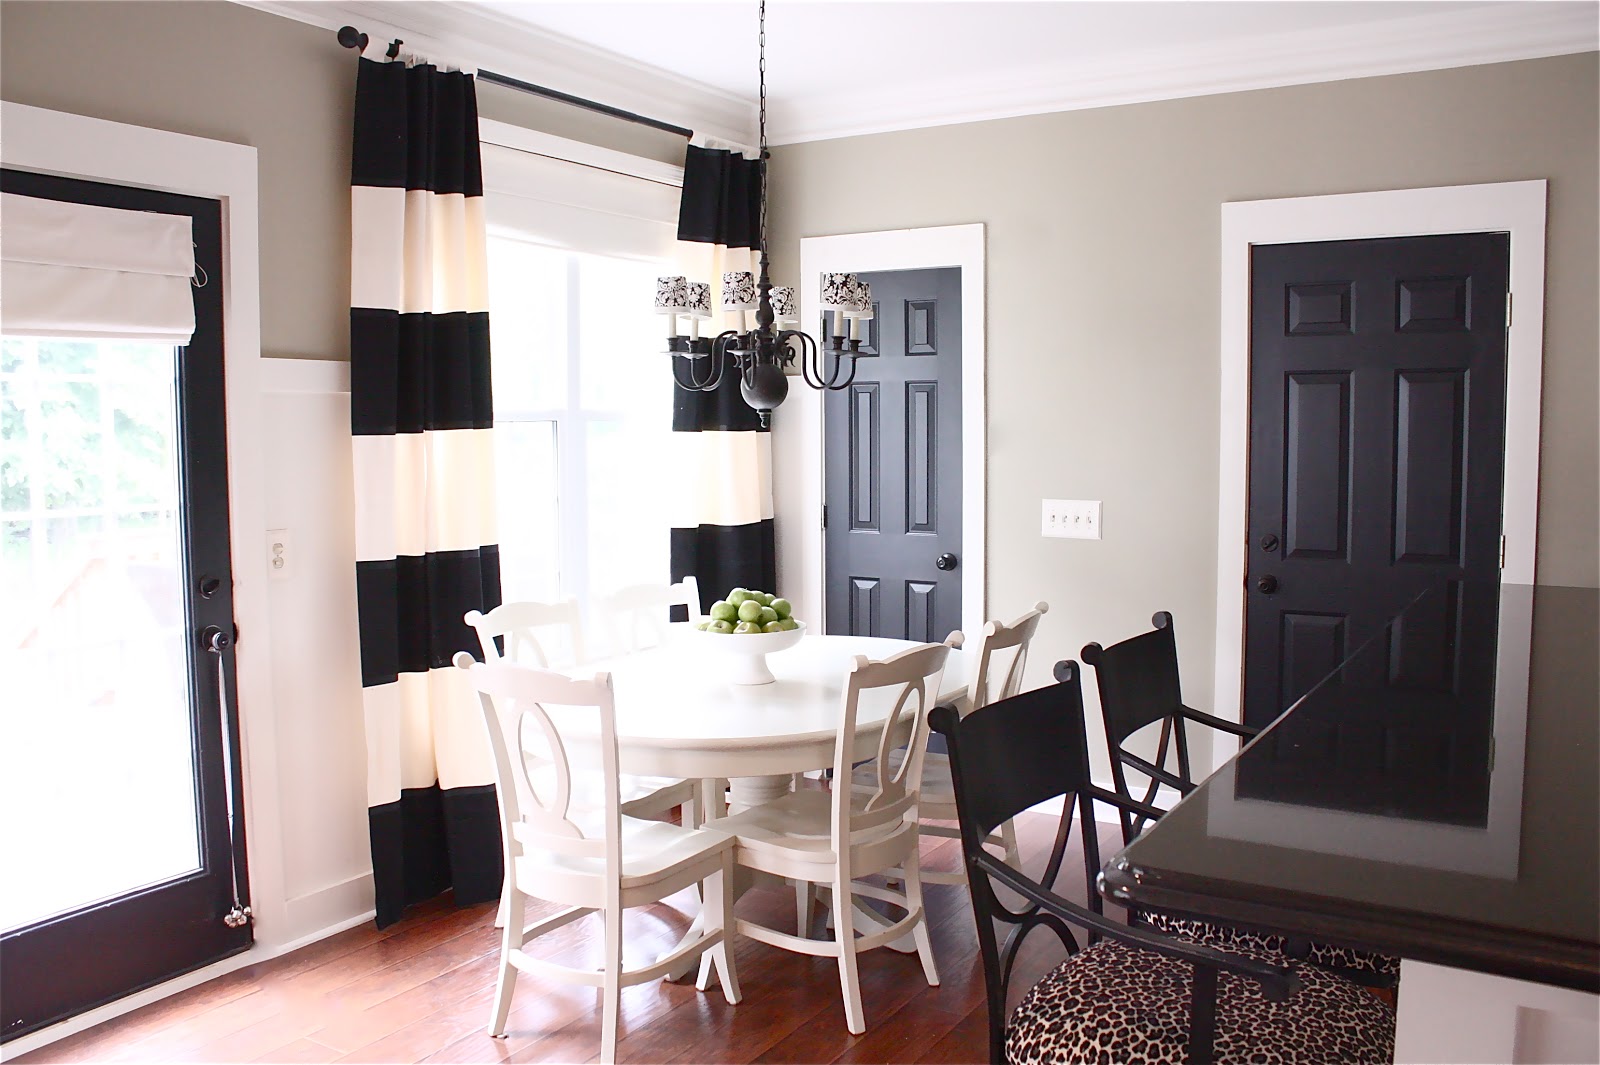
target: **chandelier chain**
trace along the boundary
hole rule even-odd
[[[767,251],[766,237],[767,229],[767,157],[768,153],[766,127],[767,96],[766,81],[766,58],[765,54],[766,38],[765,24],[766,10],[766,0],[759,0],[758,19],[759,129],[760,177],[761,181],[759,217],[759,240],[761,253],[764,258]]]

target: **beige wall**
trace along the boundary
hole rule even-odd
[[[1051,603],[1029,680],[1042,684],[1050,663],[1097,639],[1106,642],[1145,628],[1157,608],[1175,612],[1187,694],[1195,704],[1209,704],[1213,670],[1219,374],[1219,204],[1230,201],[1539,178],[1549,179],[1548,288],[1543,406],[1538,578],[1545,583],[1600,585],[1597,432],[1597,62],[1593,54],[1178,100],[780,147],[773,160],[771,213],[778,274],[793,278],[802,236],[981,222],[988,228],[988,612],[1009,618],[1041,598]],[[1042,540],[1037,525],[1041,497],[1103,499],[1104,541]]]

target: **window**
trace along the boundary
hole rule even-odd
[[[497,479],[503,594],[505,601],[575,598],[584,603],[628,584],[670,580],[667,451],[672,405],[670,366],[663,350],[661,320],[651,312],[655,280],[672,251],[679,191],[668,183],[550,157],[553,138],[540,138],[535,152],[484,143]]]
[[[640,294],[653,291],[656,264],[564,251],[510,238],[490,239],[491,334],[503,590],[505,600],[575,598],[584,601],[632,583],[665,582],[669,577],[664,434],[670,431],[672,395],[664,356],[652,354],[661,347],[659,323]]]

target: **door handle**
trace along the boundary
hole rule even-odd
[[[956,569],[958,565],[958,559],[956,555],[947,552],[939,555],[936,559],[935,564],[938,569],[942,571],[950,571]]]
[[[1278,581],[1276,577],[1272,575],[1267,575],[1260,578],[1257,583],[1257,588],[1260,593],[1267,595],[1271,595],[1277,592],[1278,588]]]
[[[229,726],[231,717],[226,676],[226,653],[233,645],[233,638],[224,628],[210,624],[201,633],[201,642],[206,651],[216,656],[216,673],[224,774],[224,798],[226,803],[232,887],[232,908],[223,918],[223,923],[230,928],[242,927],[250,921],[253,915],[252,908],[242,902],[242,890],[235,847],[235,821],[236,787],[233,772],[233,745]]]

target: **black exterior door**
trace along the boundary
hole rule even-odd
[[[1508,236],[1489,233],[1259,246],[1253,249],[1249,498],[1244,720],[1259,727],[1270,722],[1389,619],[1424,592],[1436,591],[1389,640],[1378,675],[1363,679],[1371,721],[1349,720],[1346,735],[1321,737],[1298,752],[1313,762],[1355,745],[1431,745],[1475,779],[1488,769],[1476,739],[1492,698],[1500,541],[1505,413]],[[1385,713],[1385,691],[1434,692],[1433,711],[1399,720]]]
[[[26,585],[39,599],[0,598],[0,612],[28,633],[9,653],[16,671],[4,679],[8,737],[26,749],[8,751],[44,790],[29,807],[6,810],[6,890],[11,897],[0,939],[1,1039],[11,1039],[250,947],[242,801],[237,727],[225,409],[221,204],[212,200],[6,170],[0,176],[5,192],[130,210],[189,215],[204,286],[194,287],[196,326],[190,345],[180,348],[132,342],[4,338],[6,465],[6,574],[15,579],[19,550],[45,560],[51,579]]]
[[[825,614],[827,632],[938,642],[961,625],[961,270],[948,268],[860,274],[872,288],[876,314],[865,334],[855,379],[849,388],[825,395],[826,532]]]

